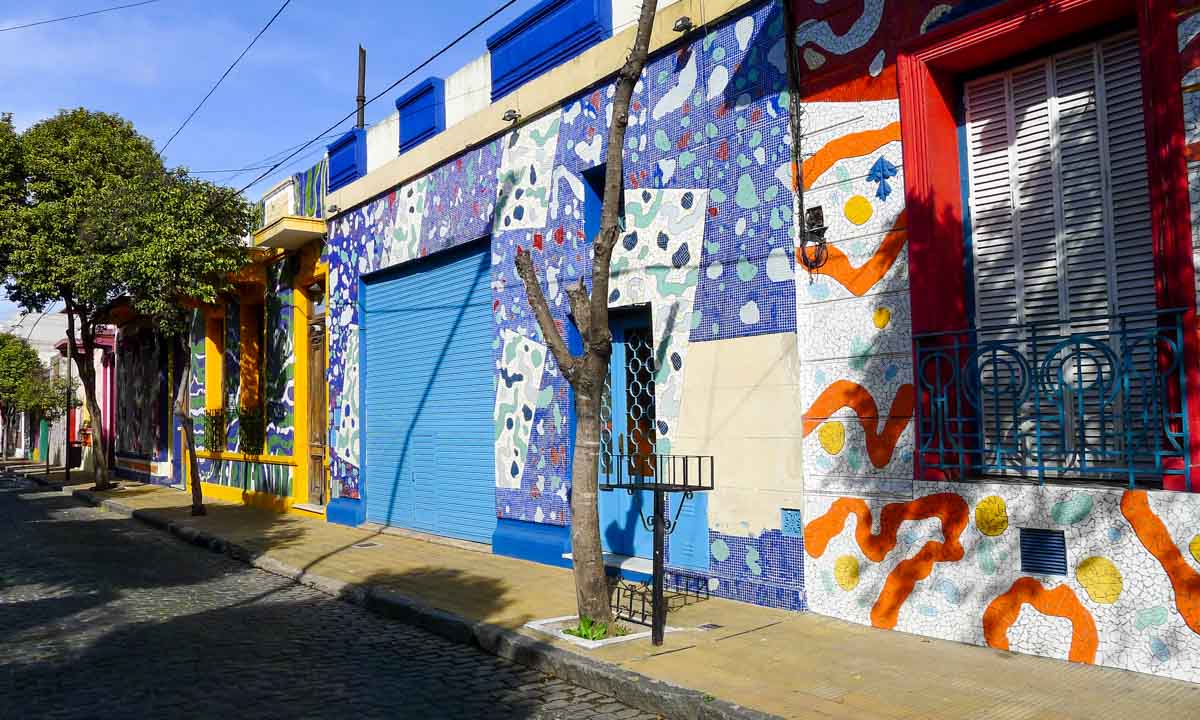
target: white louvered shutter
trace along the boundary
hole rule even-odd
[[[964,89],[976,327],[982,340],[1015,340],[1031,361],[1040,360],[1053,342],[1069,333],[1117,331],[1119,324],[1108,316],[1135,313],[1142,316],[1131,325],[1152,326],[1156,304],[1143,111],[1137,36],[1131,32],[968,82]],[[1094,420],[1100,406],[1086,398],[1085,428],[1070,418],[1066,427],[1043,415],[1043,431],[1065,432],[1068,446],[1094,446],[1113,430],[1113,418]],[[1029,323],[1038,323],[1039,347],[1032,347]],[[1149,354],[1134,360],[1149,371],[1155,360]],[[980,379],[985,387],[997,381],[985,366]],[[1028,422],[1033,415],[1026,407],[1017,413]],[[1003,413],[1018,411],[1008,403],[1001,403]],[[1005,427],[985,429],[986,433],[1005,432]],[[1133,388],[1133,400],[1140,401],[1139,389]],[[1070,451],[1067,446],[1043,451]]]
[[[1140,70],[1136,34],[1126,34],[969,82],[965,89],[969,186],[977,327],[989,337],[1009,337],[1012,326],[1059,321],[1062,331],[1104,330],[1110,325],[1098,319],[1110,315],[1153,311],[1156,306]]]

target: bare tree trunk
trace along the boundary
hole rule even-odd
[[[8,445],[8,426],[10,413],[5,411],[0,414],[0,425],[3,429],[2,436],[0,440],[0,470],[7,471]]]
[[[111,486],[111,478],[107,454],[108,450],[107,441],[103,432],[103,416],[96,395],[96,374],[93,362],[94,350],[94,330],[87,315],[87,311],[79,308],[68,295],[65,299],[68,328],[67,337],[69,354],[75,363],[85,395],[85,401],[92,424],[92,439],[96,468],[94,490],[108,490]],[[80,344],[75,341],[75,323],[77,318],[80,324]]]
[[[187,350],[187,343],[176,341],[173,346],[178,363],[187,359],[187,363],[180,375],[180,380],[177,386],[173,405],[175,415],[180,418],[184,440],[184,447],[187,458],[186,483],[190,490],[192,502],[191,516],[206,516],[196,454],[194,424],[188,403],[191,374],[190,354]]]
[[[518,250],[516,266],[541,333],[575,395],[576,428],[571,491],[572,522],[571,527],[573,565],[579,615],[608,625],[612,618],[600,536],[598,505],[598,476],[600,445],[600,402],[612,351],[608,312],[609,280],[612,252],[618,237],[620,198],[623,191],[623,151],[631,96],[647,59],[657,0],[643,0],[634,46],[618,74],[610,129],[600,232],[593,240],[593,287],[590,297],[582,281],[567,291],[574,320],[584,342],[583,356],[572,356],[556,326],[528,251]]]

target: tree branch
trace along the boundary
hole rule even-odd
[[[566,290],[573,319],[582,337],[588,337],[590,329],[590,299],[583,280],[579,279],[576,285],[568,286]]]
[[[527,299],[537,321],[543,338],[567,380],[574,385],[577,370],[579,366],[579,359],[571,354],[548,307],[548,303],[541,289],[540,283],[529,252],[518,246],[515,262],[517,272],[525,287]]]
[[[626,61],[619,72],[614,97],[612,120],[609,136],[600,232],[593,242],[593,289],[591,299],[590,333],[585,336],[586,353],[598,352],[607,357],[611,352],[611,333],[608,320],[608,304],[611,258],[619,233],[621,198],[624,188],[623,155],[631,96],[646,63],[657,0],[643,0],[635,42]]]

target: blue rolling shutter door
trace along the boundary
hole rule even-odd
[[[368,521],[488,543],[496,525],[493,463],[492,414],[494,395],[491,345],[493,337],[490,282],[490,256],[485,242],[413,263],[400,274],[367,281],[364,294],[365,319],[364,354],[366,509]]]

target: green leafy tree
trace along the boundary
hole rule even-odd
[[[23,199],[23,164],[21,160],[20,142],[11,120],[11,115],[3,112],[0,116],[0,213],[7,207],[13,207]]]
[[[229,287],[231,276],[245,266],[249,254],[241,239],[250,233],[255,223],[255,207],[241,198],[234,190],[192,178],[183,171],[174,171],[140,195],[143,211],[136,214],[139,243],[127,254],[126,292],[136,312],[156,322],[157,330],[172,341],[176,358],[187,358],[175,392],[174,413],[180,418],[187,450],[193,515],[205,515],[196,457],[194,422],[189,411],[189,389],[191,374],[189,335],[192,313],[199,305],[215,303]]]
[[[151,142],[120,116],[80,109],[64,111],[21,132],[14,163],[22,183],[14,198],[3,203],[4,222],[0,227],[0,250],[9,297],[29,311],[40,310],[52,302],[61,302],[67,315],[69,356],[75,361],[92,422],[101,427],[93,354],[97,332],[104,326],[109,308],[118,300],[129,300],[136,310],[153,319],[185,357],[186,304],[215,302],[230,274],[245,262],[240,240],[250,230],[253,208],[229,189],[189,177],[184,170],[166,171]],[[96,433],[97,489],[111,486],[108,439]],[[197,484],[193,482],[194,512],[204,512]],[[193,433],[186,434],[193,461],[191,478],[195,478]],[[184,413],[185,428],[190,429],[191,419]]]
[[[4,332],[0,337],[0,427],[4,428],[0,458],[0,462],[6,462],[8,455],[8,428],[13,418],[22,413],[30,412],[47,419],[53,419],[61,415],[66,409],[68,387],[64,378],[52,378],[38,356],[36,351],[25,339]]]

